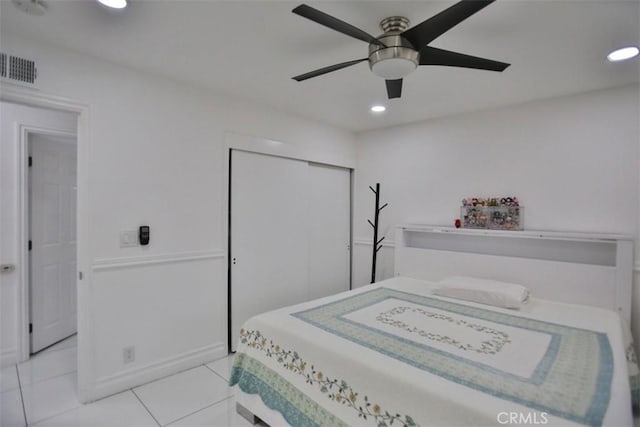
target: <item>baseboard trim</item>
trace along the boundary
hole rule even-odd
[[[211,259],[221,259],[225,257],[224,251],[204,251],[200,252],[187,252],[173,253],[145,256],[111,258],[95,259],[92,265],[93,271],[99,271],[148,266],[149,265],[197,261]]]
[[[17,346],[9,349],[3,350],[0,353],[0,367],[2,368],[16,364],[18,360],[18,355]]]
[[[196,367],[203,364],[223,357],[227,355],[226,345],[220,342],[214,344],[190,351],[141,366],[130,368],[108,376],[97,379],[94,389],[89,393],[88,400],[81,403],[87,403],[150,382],[181,371]]]

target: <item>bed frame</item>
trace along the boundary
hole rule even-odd
[[[522,284],[530,289],[533,297],[610,309],[618,312],[629,322],[631,314],[631,298],[633,263],[633,238],[626,235],[538,231],[508,231],[461,229],[411,224],[397,226],[395,240],[395,274],[424,280],[437,281],[448,276],[461,275],[492,279]]]
[[[630,320],[633,261],[633,237],[625,235],[564,232],[474,230],[413,224],[397,226],[395,238],[395,275],[433,281],[438,281],[447,276],[462,275],[493,279],[521,284],[529,288],[534,297],[570,303],[588,305],[617,311],[628,321]],[[249,395],[237,389],[236,396],[237,412],[254,424],[261,420],[272,426],[286,425],[283,416],[268,408],[257,395]]]

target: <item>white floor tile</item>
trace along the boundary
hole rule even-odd
[[[31,384],[22,386],[22,391],[27,419],[29,424],[57,415],[79,406],[76,389],[77,375],[73,373]]]
[[[237,413],[235,407],[235,399],[232,397],[230,398],[201,410],[189,416],[179,420],[169,425],[172,427],[202,427],[209,426],[216,427],[220,426],[237,427],[245,427],[253,425]],[[259,427],[265,424],[258,424]]]
[[[19,388],[19,385],[16,367],[17,366],[13,365],[8,367],[2,368],[0,371],[0,392],[4,392],[15,389]]]
[[[51,378],[66,374],[72,373],[77,370],[77,347],[73,347],[46,353],[38,354],[27,361],[18,365],[18,369],[21,384],[26,385],[36,383]]]
[[[132,426],[139,427],[157,427],[156,422],[140,402],[130,390],[122,393],[82,406],[59,415],[40,421],[34,425],[41,427],[119,427],[117,426],[128,427]]]
[[[232,395],[232,390],[228,387],[226,382],[204,366],[199,367],[173,375],[139,387],[135,388],[134,391],[160,424],[165,425],[180,418],[184,417]]]
[[[26,426],[21,397],[19,388],[13,390],[4,392],[0,394],[0,425],[3,427],[22,427]]]
[[[235,356],[234,353],[223,358],[207,364],[206,366],[210,368],[226,380],[229,380]]]

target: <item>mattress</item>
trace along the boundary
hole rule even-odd
[[[533,299],[520,311],[504,309],[432,295],[433,283],[402,277],[396,277],[352,291],[262,314],[249,320],[242,328],[230,383],[246,394],[259,396],[264,406],[279,412],[289,425],[374,426],[539,424],[558,425],[602,425],[623,426],[632,424],[629,382],[621,323],[617,314],[603,309]]]

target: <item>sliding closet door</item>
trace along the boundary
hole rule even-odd
[[[307,162],[233,150],[231,156],[230,215],[231,299],[231,349],[235,350],[240,328],[245,321],[252,316],[270,310],[307,300],[308,254],[308,218],[307,195],[308,189],[307,172],[308,166]]]
[[[309,299],[317,298],[348,290],[350,282],[350,217],[351,181],[349,169],[309,163],[308,174],[309,187],[308,192],[309,207],[308,220],[309,256]]]

